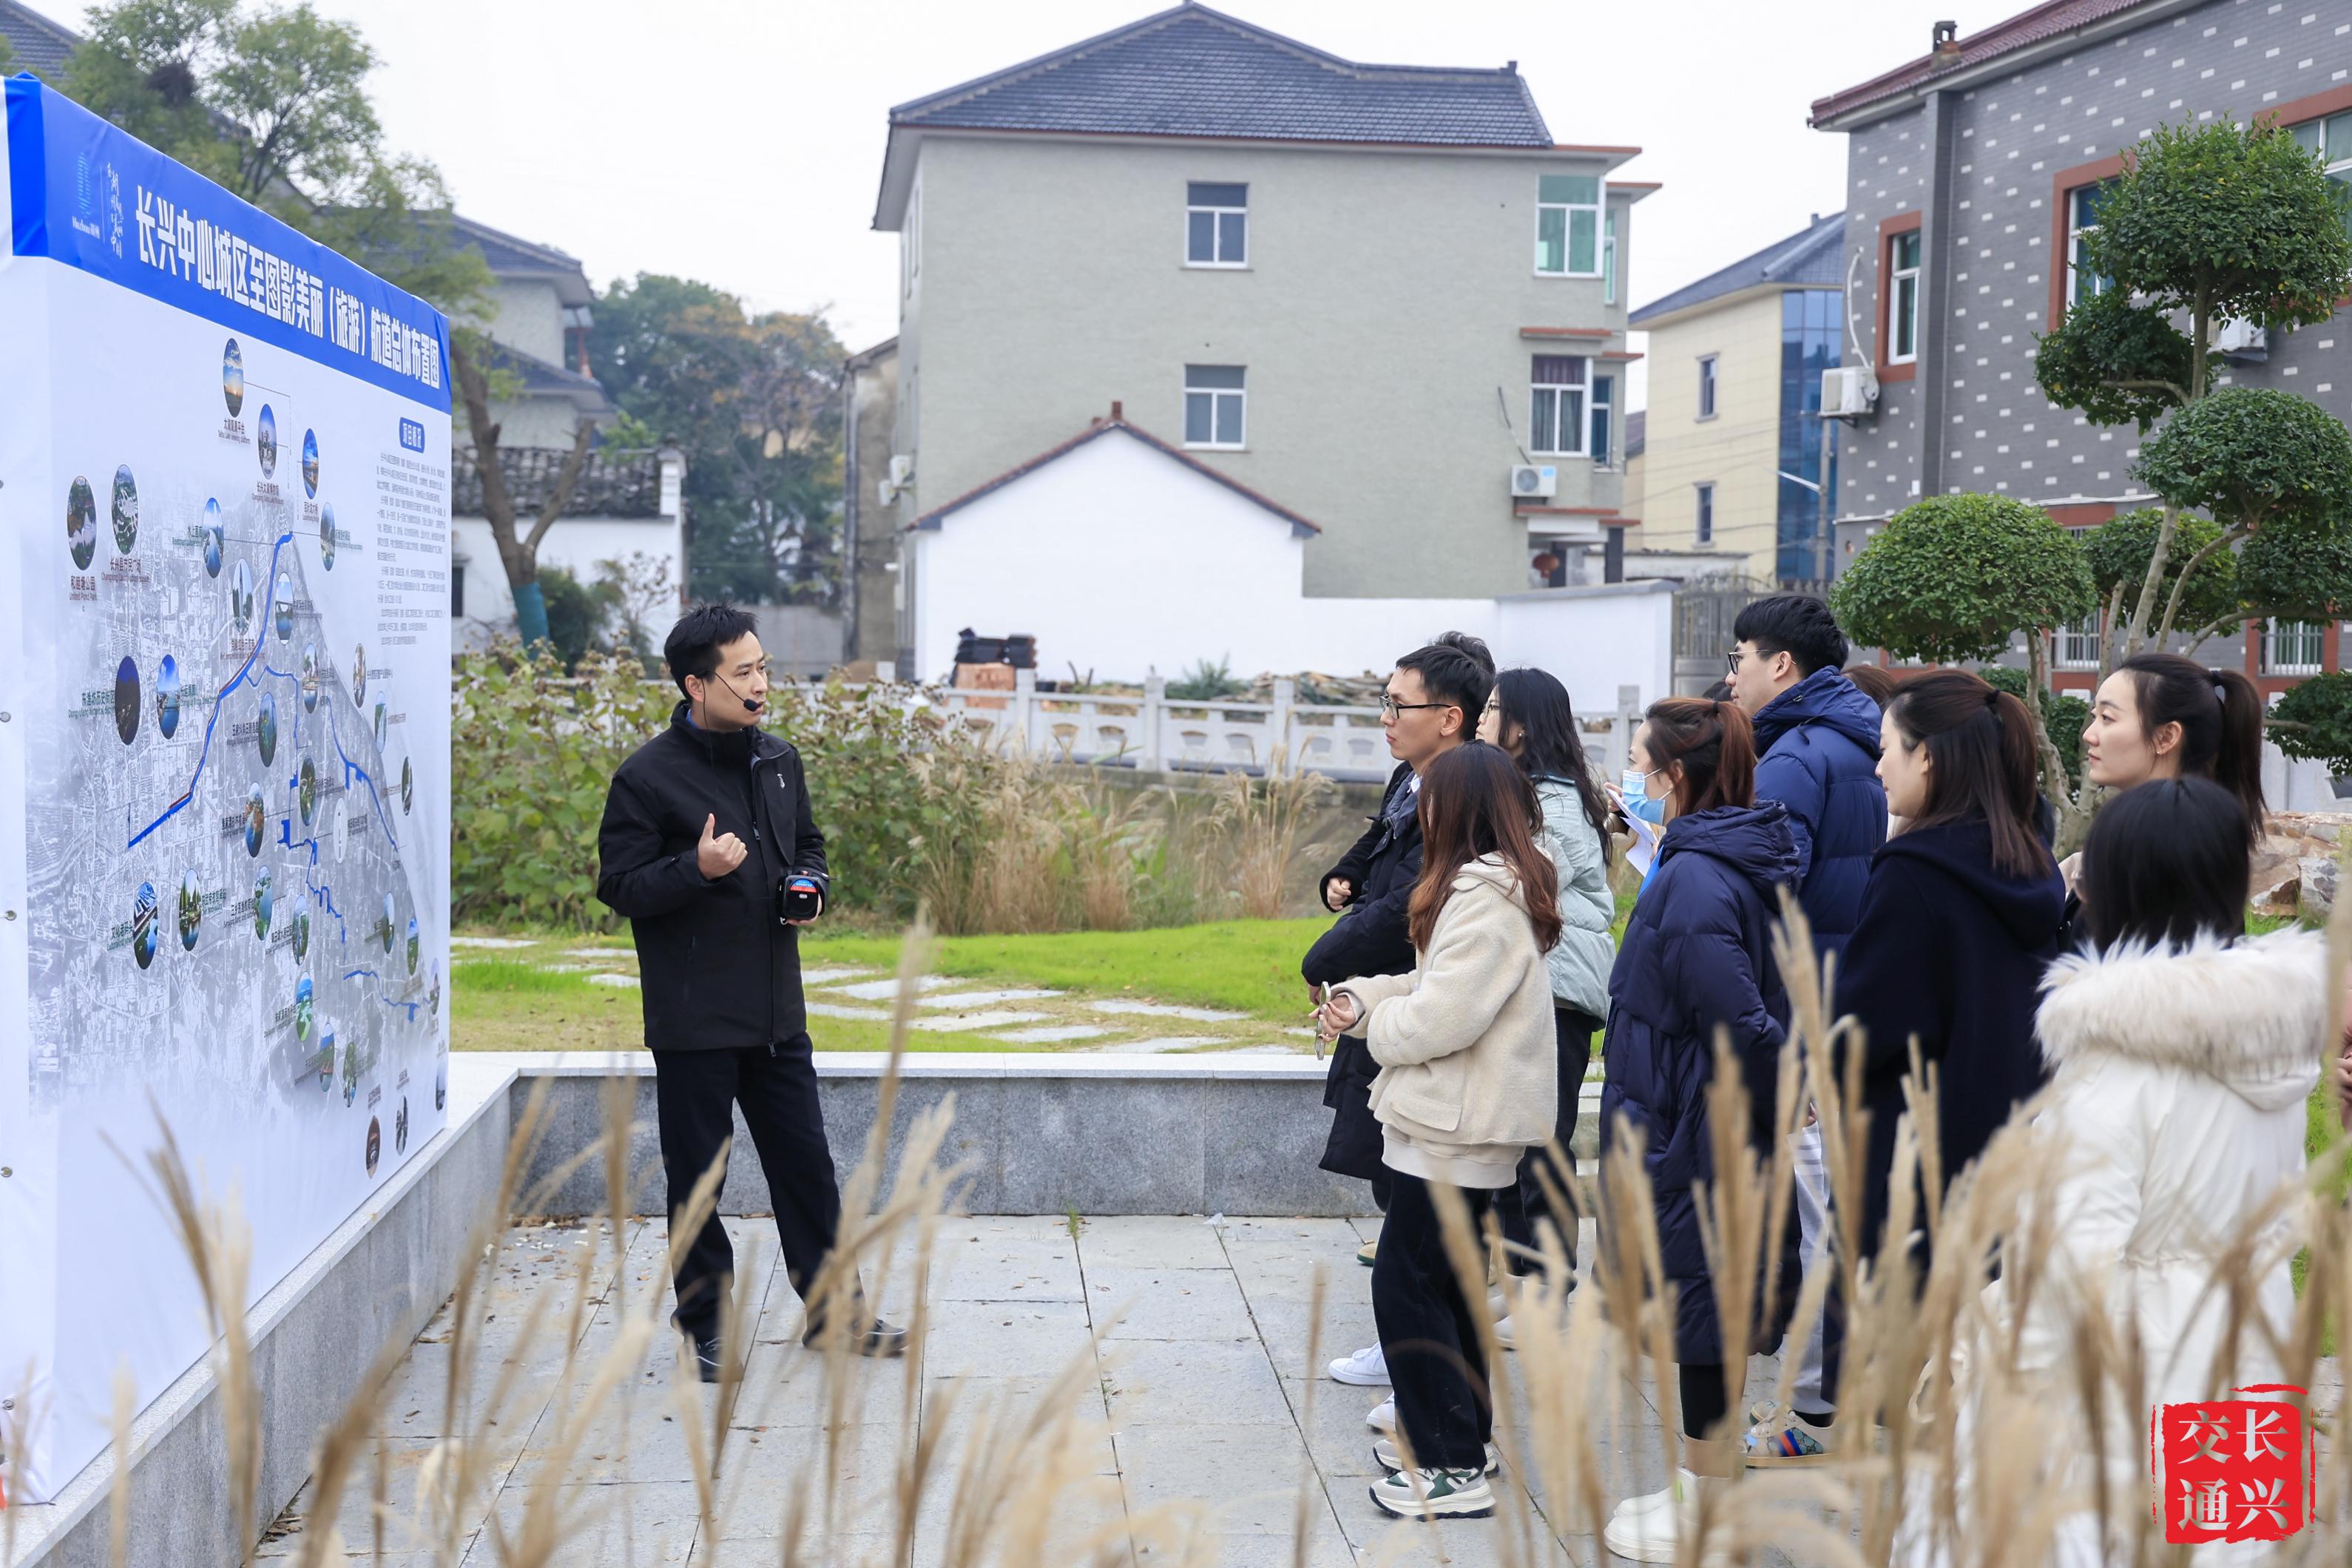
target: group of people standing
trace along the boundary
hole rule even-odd
[[[1848,642],[1820,599],[1780,595],[1747,606],[1715,694],[1658,700],[1643,716],[1616,792],[1593,780],[1566,689],[1540,669],[1500,671],[1478,640],[1452,633],[1399,660],[1381,704],[1396,767],[1376,819],[1322,883],[1338,920],[1301,964],[1331,1052],[1327,1169],[1370,1182],[1384,1226],[1367,1249],[1379,1342],[1331,1363],[1335,1379],[1393,1389],[1369,1417],[1383,1470],[1372,1500],[1400,1518],[1480,1517],[1493,1510],[1490,1375],[1464,1284],[1443,1245],[1439,1186],[1478,1224],[1492,1207],[1513,1270],[1557,1247],[1575,1281],[1574,1172],[1547,1167],[1570,1143],[1595,1034],[1603,1033],[1602,1149],[1637,1133],[1673,1316],[1682,1462],[1665,1489],[1620,1504],[1603,1537],[1620,1557],[1670,1562],[1694,1525],[1699,1495],[1751,1465],[1820,1460],[1834,1447],[1843,1313],[1834,1297],[1802,1344],[1790,1408],[1731,1409],[1747,1368],[1725,1365],[1726,1344],[1780,1345],[1800,1271],[1829,1268],[1832,1217],[1818,1118],[1776,1102],[1790,1002],[1772,946],[1784,889],[1795,892],[1819,961],[1835,955],[1831,1016],[1851,1016],[1869,1134],[1861,1202],[1862,1258],[1878,1258],[1893,1200],[1912,1053],[1935,1068],[1937,1173],[1947,1187],[2030,1100],[2035,1134],[2065,1142],[2073,1155],[2049,1193],[2056,1269],[2099,1282],[2108,1311],[2138,1322],[2153,1401],[2204,1399],[2225,1300],[2203,1288],[2223,1248],[2279,1179],[2297,1171],[2326,1005],[2324,944],[2315,933],[2244,934],[2252,850],[2262,836],[2261,700],[2250,680],[2168,654],[2137,655],[2099,687],[2084,742],[2086,778],[2112,794],[2080,855],[2056,858],[2031,717],[2021,701],[1968,671],[1847,669]],[[1707,1091],[1723,1033],[1748,1092],[1748,1146],[1761,1156],[1793,1121],[1799,1235],[1779,1267],[1778,1319],[1724,1332],[1698,1206],[1717,1148]],[[2071,1340],[2049,1293],[2021,1304],[2013,1371],[2063,1385]],[[1636,818],[1655,847],[1614,951],[1608,866]],[[2195,1149],[2215,1183],[2161,1181],[2156,1150]],[[2294,1308],[2284,1258],[2256,1293],[2282,1333]],[[2249,1333],[2231,1380],[2241,1386],[2276,1373]],[[1508,1279],[1489,1306],[1500,1344],[1515,1343]],[[1927,1262],[1916,1225],[1899,1243]]]

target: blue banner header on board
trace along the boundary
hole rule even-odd
[[[447,320],[440,312],[91,113],[26,74],[5,82],[13,254],[53,259],[445,411],[450,408]]]

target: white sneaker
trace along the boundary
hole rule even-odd
[[[1385,1436],[1376,1440],[1372,1454],[1376,1462],[1391,1474],[1398,1473],[1404,1468],[1402,1454],[1393,1438]],[[1485,1474],[1490,1478],[1498,1474],[1501,1468],[1499,1449],[1490,1442],[1485,1448]]]
[[[1392,1436],[1399,1427],[1395,1401],[1392,1395],[1373,1407],[1366,1416],[1366,1424],[1376,1431]]]
[[[1641,1563],[1676,1563],[1681,1537],[1696,1532],[1697,1477],[1685,1469],[1678,1470],[1675,1484],[1660,1492],[1628,1500],[1604,1528],[1602,1543],[1616,1556]]]
[[[1349,1355],[1328,1363],[1329,1376],[1334,1380],[1345,1384],[1362,1386],[1390,1386],[1391,1382],[1381,1346],[1377,1343]]]
[[[1429,1469],[1387,1474],[1369,1487],[1371,1499],[1383,1511],[1397,1517],[1431,1521],[1457,1518],[1485,1519],[1494,1513],[1494,1496],[1486,1479],[1475,1468],[1458,1470]]]

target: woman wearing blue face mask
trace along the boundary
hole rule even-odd
[[[1642,731],[1638,728],[1629,745],[1629,764],[1621,773],[1618,805],[1625,817],[1637,818],[1658,831],[1647,836],[1654,844],[1666,823],[1667,794],[1671,794],[1661,771],[1654,769],[1643,745]],[[1657,871],[1657,861],[1654,850],[1641,875],[1640,889],[1646,890]],[[1653,779],[1659,780],[1663,793],[1654,796],[1649,792]]]

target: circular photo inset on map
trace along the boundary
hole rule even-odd
[[[92,489],[86,477],[77,477],[69,487],[66,519],[70,556],[77,570],[88,569],[94,558],[97,546],[95,501]]]
[[[241,346],[234,337],[227,340],[224,353],[222,374],[223,389],[228,414],[232,419],[240,414],[245,396],[244,363]]]
[[[111,512],[113,535],[118,553],[128,555],[136,545],[139,521],[139,502],[135,480],[128,465],[119,466],[113,485]]]
[[[139,967],[143,970],[151,965],[156,954],[158,942],[158,900],[156,890],[152,882],[142,882],[134,894],[131,945],[133,955]]]
[[[278,738],[278,714],[273,694],[265,692],[260,695],[256,728],[256,741],[261,762],[266,766],[273,764]]]
[[[306,974],[299,979],[295,989],[294,1019],[298,1039],[309,1039],[313,1024],[314,1007],[313,1000],[314,989],[311,978]]]
[[[169,654],[162,658],[157,671],[155,694],[158,727],[162,735],[168,740],[175,734],[180,716],[181,680],[175,659]]]
[[[338,543],[333,509],[331,503],[322,507],[320,533],[322,566],[331,572],[335,561]]]
[[[413,915],[406,923],[405,953],[407,973],[413,976],[417,971],[421,954],[421,939],[418,921]]]
[[[437,960],[430,966],[426,1002],[428,1016],[437,1019],[439,1004],[441,999],[441,983],[439,963]],[[443,1104],[443,1087],[445,1080],[436,1083],[436,1109],[441,1109]]]
[[[254,904],[255,929],[257,936],[266,941],[270,931],[274,907],[273,879],[270,868],[265,865],[257,869],[255,881]]]
[[[184,873],[177,907],[177,917],[180,940],[184,950],[194,950],[197,944],[200,933],[202,913],[201,896],[194,869]]]
[[[352,663],[352,701],[355,707],[362,705],[367,685],[367,668],[364,644],[355,646]]]
[[[229,590],[229,604],[234,630],[240,636],[250,629],[254,615],[254,586],[252,574],[247,563],[240,560],[231,573]]]
[[[406,1096],[402,1096],[396,1114],[394,1134],[394,1148],[396,1153],[404,1153],[408,1138],[409,1127],[409,1114]]]
[[[412,760],[404,758],[400,782],[400,795],[404,815],[412,814],[415,789]]]
[[[331,1023],[322,1034],[317,1057],[320,1085],[322,1093],[331,1093],[335,1079],[335,1058],[336,1037]]]
[[[118,667],[114,693],[114,715],[121,742],[128,745],[135,739],[140,726],[142,706],[140,676],[134,660],[126,655]]]
[[[381,1148],[381,1131],[379,1119],[372,1116],[368,1126],[365,1142],[365,1165],[367,1173],[371,1178],[375,1174],[379,1163]]]
[[[293,605],[290,580],[288,574],[281,573],[277,578],[274,593],[274,610],[276,632],[279,641],[289,641],[293,626]]]
[[[383,950],[388,955],[393,950],[396,927],[395,907],[394,895],[388,893],[384,896],[383,907],[383,917],[379,929]]]
[[[310,906],[307,892],[297,892],[292,909],[291,941],[295,957],[299,961],[306,957],[310,928]]]
[[[317,782],[315,766],[311,759],[306,756],[302,761],[299,774],[298,803],[301,821],[306,828],[313,823],[317,800]]]
[[[265,404],[259,413],[257,423],[257,447],[260,468],[265,479],[273,478],[278,447],[276,421],[273,409]]]
[[[388,730],[388,713],[386,702],[379,700],[373,707],[373,731],[375,742],[380,754],[386,743]]]
[[[300,469],[307,498],[313,499],[317,496],[320,471],[319,446],[314,430],[306,429],[303,436],[300,458]]]
[[[348,1107],[354,1102],[358,1090],[360,1065],[356,1049],[346,1051],[343,1055],[342,1088],[344,1103]],[[326,1032],[332,1033],[336,1026],[331,1019],[321,1026]]]
[[[217,499],[208,499],[205,506],[205,520],[202,528],[204,562],[207,577],[217,578],[223,565],[225,537]]]
[[[318,650],[315,642],[305,645],[300,659],[299,680],[304,711],[315,711],[320,693],[320,678]]]
[[[244,810],[243,820],[244,843],[249,857],[257,857],[263,843],[267,822],[267,809],[263,790],[257,784],[251,787]]]

